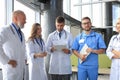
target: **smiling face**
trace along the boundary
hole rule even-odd
[[[24,28],[24,24],[26,23],[26,16],[24,12],[19,10],[15,11],[14,10],[12,20],[14,24],[15,24],[20,28]]]
[[[116,29],[119,34],[120,32],[120,17],[117,21],[116,25]]]
[[[92,27],[91,21],[88,19],[83,19],[81,23],[81,25],[83,29],[83,30],[88,31],[92,30],[91,29],[91,25]]]
[[[36,35],[40,36],[42,31],[41,27],[39,26],[37,26],[37,31]]]
[[[42,29],[40,24],[38,23],[34,23],[32,26],[30,34],[30,38],[34,39],[35,38],[41,37],[42,35],[41,36]]]
[[[18,18],[18,25],[20,28],[24,28],[24,24],[26,23],[26,18],[24,14],[23,15],[19,15]]]

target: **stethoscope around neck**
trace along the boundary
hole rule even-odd
[[[81,40],[83,37],[83,33],[81,33],[80,38]],[[95,33],[91,36],[96,37]]]
[[[118,42],[119,40],[120,42],[120,38],[117,37],[118,35],[119,34],[115,35],[114,39],[113,37],[113,42],[116,38]]]
[[[65,34],[65,39],[67,39],[67,33],[64,29],[63,31]],[[58,33],[57,29],[56,32],[55,31],[54,35]]]
[[[88,36],[85,37],[85,38],[83,37],[83,33],[81,33],[79,40],[83,39],[86,40],[86,39]],[[95,40],[94,40],[96,44],[96,36],[95,31],[92,36],[93,37],[95,37]],[[93,39],[92,38],[92,40],[93,40]],[[85,42],[84,41],[84,43],[85,43]]]

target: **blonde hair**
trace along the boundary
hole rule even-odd
[[[32,26],[32,27],[29,38],[28,37],[28,41],[31,40],[32,41],[36,38],[38,27],[38,26],[42,26],[38,23],[34,23]],[[41,38],[41,34],[39,37]]]

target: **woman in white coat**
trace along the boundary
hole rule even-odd
[[[47,54],[45,50],[45,45],[41,35],[41,30],[42,32],[41,27],[39,23],[34,23],[32,27],[30,37],[28,39],[27,45],[27,49],[28,53],[27,51],[29,62],[28,60],[29,64],[29,80],[48,80],[47,77],[46,70],[45,69],[44,58]]]
[[[106,52],[108,57],[112,60],[111,69],[110,76],[110,80],[120,80],[120,18],[117,20],[116,29],[118,33],[119,34],[114,35],[111,39]]]

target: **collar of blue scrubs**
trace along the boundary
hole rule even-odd
[[[83,30],[82,35],[86,37],[91,36],[95,36],[95,32],[93,31],[92,31],[88,34],[86,34]]]

